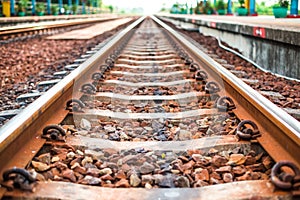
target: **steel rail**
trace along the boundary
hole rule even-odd
[[[269,127],[276,127],[276,131],[272,128],[272,130],[266,130],[267,134],[263,134],[262,138],[258,140],[271,156],[277,161],[286,157],[291,159],[296,162],[299,167],[300,165],[300,158],[298,153],[300,150],[300,123],[294,118],[271,102],[223,67],[194,45],[181,35],[154,16],[151,18],[159,24],[174,36],[180,44],[184,46],[188,49],[201,61],[207,66],[221,76],[227,87],[235,88],[233,89],[242,95],[236,98],[243,98],[251,106],[252,110],[248,111],[254,119],[258,117],[258,111],[263,117],[263,121],[257,120],[262,129],[268,129]],[[266,127],[267,120],[269,121],[269,125],[272,124],[272,126]],[[279,148],[276,150],[275,146]],[[240,101],[235,103],[241,103]],[[273,131],[277,132],[273,133]]]
[[[16,116],[12,119],[0,129],[0,173],[4,169],[7,163],[7,158],[12,158],[18,149],[11,148],[7,148],[14,143],[17,138],[21,136],[21,134],[35,134],[26,132],[31,128],[36,131],[42,127],[33,127],[39,125],[35,120],[45,113],[54,113],[50,110],[50,106],[62,96],[65,96],[68,90],[70,90],[73,85],[75,81],[77,81],[89,70],[91,66],[103,59],[107,56],[107,52],[112,49],[136,26],[143,21],[144,17],[139,18],[139,19],[122,31],[115,37],[110,41],[104,47],[83,63],[76,69],[66,77],[54,86],[48,91],[43,95],[31,104]],[[23,143],[26,141],[22,141]]]

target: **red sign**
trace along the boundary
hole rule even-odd
[[[253,35],[257,37],[265,38],[266,36],[265,32],[265,28],[257,27],[253,27]]]
[[[216,28],[216,22],[211,22],[210,25],[210,27],[215,28]]]

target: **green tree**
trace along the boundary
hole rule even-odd
[[[110,11],[110,13],[113,13],[114,7],[111,5],[109,5],[108,8]]]

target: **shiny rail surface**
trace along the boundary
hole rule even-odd
[[[278,108],[206,55],[177,33],[155,17],[142,17],[117,35],[100,50],[0,129],[0,165],[1,181],[0,196],[10,198],[79,199],[120,199],[125,197],[135,199],[181,199],[227,199],[276,198],[291,199],[299,194],[300,167],[299,151],[300,137],[299,122]],[[281,171],[282,165],[291,168]]]

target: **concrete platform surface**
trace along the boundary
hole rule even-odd
[[[276,18],[273,16],[232,16],[222,15],[224,16],[216,15],[187,15],[163,14],[163,16],[168,16],[185,18],[192,19],[201,20],[211,22],[215,22],[240,25],[254,26],[258,26],[268,28],[272,28],[282,30],[300,32],[300,18]]]
[[[183,23],[187,23],[194,24],[195,27],[203,26],[220,30],[242,34],[276,41],[294,45],[300,46],[300,18],[276,18],[273,16],[230,16],[208,15],[198,15],[164,14],[159,14],[158,16],[180,21]]]

